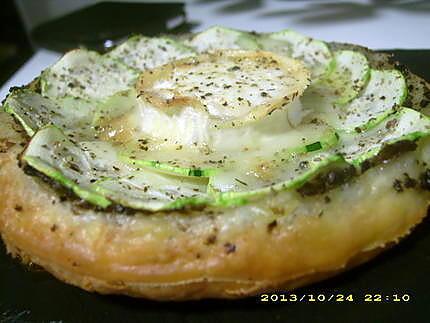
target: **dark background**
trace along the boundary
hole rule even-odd
[[[117,296],[102,296],[86,292],[58,281],[39,268],[22,266],[18,260],[10,259],[0,241],[0,322],[221,322],[270,322],[275,321],[310,322],[411,322],[428,321],[428,306],[430,300],[430,218],[417,227],[415,231],[399,245],[370,262],[337,277],[294,292],[300,297],[306,294],[324,294],[327,298],[332,294],[353,295],[354,301],[332,302],[261,303],[259,296],[238,301],[210,300],[180,303],[160,303]],[[173,30],[166,28],[165,20],[172,16],[184,14],[183,4],[157,5],[138,5],[120,9],[115,3],[95,6],[39,26],[30,32],[33,45],[62,51],[81,45],[102,50],[105,39],[116,41],[133,32],[142,32],[151,35],[167,32],[185,32],[190,30],[193,24],[185,21]],[[0,86],[31,56],[33,51],[12,1],[3,1],[0,13]],[[430,50],[392,50],[396,58],[416,73],[430,80]],[[121,11],[121,16],[130,17],[119,24],[121,28],[112,29],[100,16],[101,11],[105,17]],[[383,302],[364,302],[365,294],[381,294]],[[393,294],[410,296],[410,302],[392,302]],[[142,16],[135,13],[139,11],[147,16],[144,20],[137,19]],[[84,30],[94,30],[90,35]],[[80,28],[69,28],[74,25]]]
[[[6,0],[1,2],[0,17],[0,85],[10,78],[15,71],[30,57],[34,50],[32,50],[23,25],[12,0]]]

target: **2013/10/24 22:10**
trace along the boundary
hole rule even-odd
[[[377,294],[365,294],[360,296],[351,294],[321,294],[323,293],[315,294],[301,294],[303,295],[296,294],[273,293],[269,294],[260,294],[260,302],[292,302],[310,302],[308,303],[317,302],[352,302],[356,301],[361,302],[408,302],[412,299],[409,294],[393,294],[389,295]]]

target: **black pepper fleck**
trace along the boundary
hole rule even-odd
[[[393,183],[393,187],[395,191],[399,193],[403,192],[403,186],[401,181],[397,179],[395,179]]]
[[[214,234],[212,234],[208,236],[205,242],[206,245],[210,245],[215,243],[217,239],[217,236]]]
[[[229,242],[228,242],[224,244],[225,252],[228,254],[234,253],[236,250],[236,246],[233,244]]]
[[[277,221],[276,219],[274,220],[269,223],[268,222],[267,228],[267,230],[270,234],[277,225]]]

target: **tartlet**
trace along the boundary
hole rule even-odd
[[[368,260],[409,233],[426,215],[430,194],[429,146],[430,122],[428,118],[430,92],[428,83],[393,62],[389,55],[374,52],[359,46],[318,41],[289,30],[274,33],[260,34],[214,27],[204,32],[179,38],[134,36],[107,53],[100,54],[82,49],[71,51],[26,87],[12,89],[4,104],[5,112],[0,112],[0,184],[2,188],[0,208],[0,232],[9,253],[27,262],[36,263],[63,281],[91,291],[165,300],[243,297],[274,289],[292,289],[333,275]]]

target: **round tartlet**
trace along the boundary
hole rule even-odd
[[[20,157],[30,138],[21,124],[9,114],[0,111],[0,184],[2,188],[0,208],[0,233],[9,253],[25,262],[38,264],[59,279],[87,290],[108,294],[121,294],[159,300],[180,300],[210,298],[239,298],[274,289],[292,289],[333,275],[368,260],[409,233],[425,217],[429,203],[430,173],[426,167],[430,160],[430,144],[428,138],[421,138],[391,154],[360,174],[339,182],[332,180],[323,191],[312,192],[312,184],[285,191],[274,191],[246,203],[228,206],[216,204],[155,211],[135,210],[117,205],[102,209],[90,206],[68,190],[38,174],[20,162]],[[407,103],[426,112],[423,97],[429,93],[429,84],[402,68],[409,90]],[[398,68],[389,55],[378,53],[353,45],[329,43],[330,50],[351,49],[366,56],[372,68]],[[40,92],[40,80],[35,80],[28,88]]]

